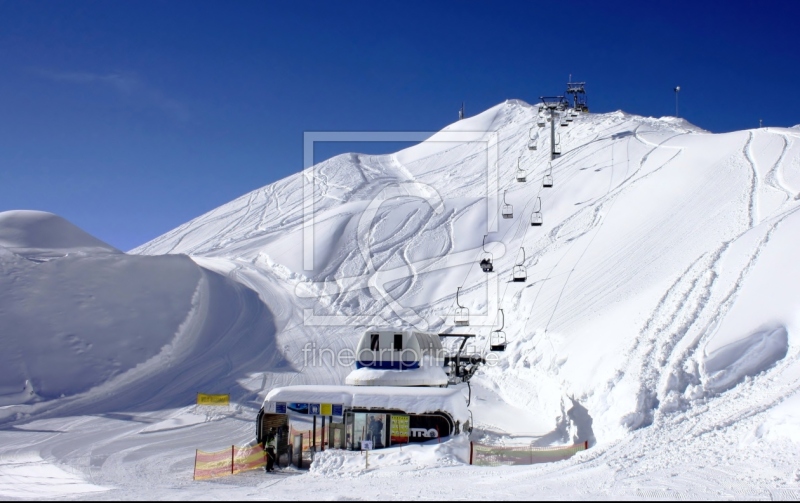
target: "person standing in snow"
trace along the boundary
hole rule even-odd
[[[378,448],[382,446],[381,438],[381,434],[383,429],[383,424],[382,420],[378,419],[376,420],[373,415],[371,418],[369,429],[371,435],[370,436],[373,444],[373,448]]]
[[[266,466],[265,470],[268,472],[274,471],[275,453],[273,445],[268,445],[266,449]]]

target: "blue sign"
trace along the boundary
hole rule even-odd
[[[343,416],[343,408],[342,404],[333,404],[332,409],[332,416],[340,417]]]
[[[320,404],[310,404],[309,414],[314,415],[320,415]]]
[[[275,406],[276,412],[276,413],[281,414],[286,414],[287,412],[287,404],[284,402],[276,402]]]
[[[287,403],[287,407],[290,411],[301,414],[309,414],[309,403]]]

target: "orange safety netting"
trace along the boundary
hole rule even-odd
[[[293,439],[295,435],[303,434],[303,451],[308,450],[312,445],[312,430],[307,430],[303,431],[297,430],[294,427],[290,426],[290,438]],[[316,445],[318,446],[322,445],[322,429],[318,427],[316,433]]]
[[[532,446],[489,446],[471,442],[471,452],[470,461],[472,465],[487,466],[520,465],[526,465],[538,463],[553,462],[568,459],[578,452],[588,449],[588,441],[583,443],[565,446],[536,447]]]
[[[259,445],[240,447],[232,446],[224,451],[208,452],[196,450],[194,474],[194,480],[201,480],[230,475],[247,471],[262,468],[266,465],[266,453],[263,446]]]

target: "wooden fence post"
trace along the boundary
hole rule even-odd
[[[473,463],[473,443],[474,442],[470,441],[469,461],[469,464],[472,465]]]

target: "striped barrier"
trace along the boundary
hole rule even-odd
[[[254,446],[237,447],[232,445],[230,449],[214,452],[196,451],[193,480],[204,480],[236,474],[265,467],[266,463],[266,452],[261,444]]]
[[[296,435],[303,434],[303,450],[309,450],[313,444],[312,439],[312,430],[298,430],[291,426],[290,427],[290,438],[294,438]],[[316,436],[316,445],[321,447],[322,443],[322,429],[317,427]]]
[[[524,446],[490,446],[470,442],[470,463],[479,466],[497,466],[526,465],[559,461],[568,459],[578,452],[588,449],[588,440],[582,443],[565,446],[544,447]]]

